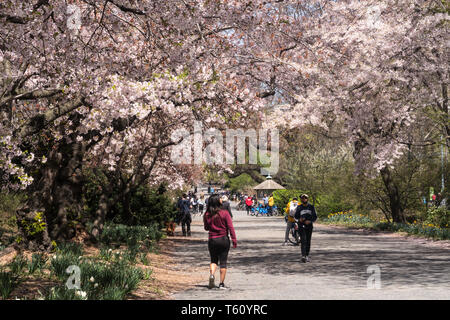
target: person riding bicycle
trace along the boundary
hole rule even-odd
[[[298,221],[299,230],[301,242],[301,246],[302,262],[310,262],[309,252],[310,252],[311,239],[313,228],[313,224],[317,219],[316,211],[314,206],[308,203],[308,194],[302,194],[300,198],[301,198],[301,204],[296,207],[295,217]]]
[[[295,224],[296,222],[295,217],[295,213],[297,209],[298,205],[298,200],[295,196],[287,205],[285,209],[285,219],[287,223],[285,234],[285,238],[284,245],[288,245],[289,237],[289,233],[291,229]]]

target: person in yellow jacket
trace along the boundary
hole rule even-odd
[[[268,211],[271,216],[273,213],[273,209],[274,203],[273,194],[271,194],[268,200],[268,208],[269,206]]]
[[[289,232],[292,227],[296,222],[294,217],[296,209],[298,205],[298,200],[295,196],[287,205],[285,209],[285,213],[286,213],[285,217],[287,224],[285,234],[285,239],[284,246],[288,245],[289,237]]]

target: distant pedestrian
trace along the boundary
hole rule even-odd
[[[226,210],[221,209],[222,206],[219,195],[212,195],[209,199],[207,208],[203,219],[205,230],[209,231],[208,240],[208,247],[210,255],[210,268],[209,287],[210,289],[215,287],[215,272],[219,264],[220,268],[220,280],[219,289],[227,289],[224,283],[227,270],[227,260],[230,247],[230,234],[233,245],[233,249],[237,247],[237,241],[235,232],[231,218],[229,214]]]
[[[222,209],[227,210],[230,215],[231,218],[233,218],[233,216],[231,210],[230,202],[228,201],[228,197],[225,195],[223,195],[220,199],[222,205]]]
[[[273,211],[274,201],[273,194],[271,194],[268,200],[268,207],[269,207],[268,211],[270,215],[273,215]]]
[[[248,216],[251,211],[252,205],[253,207],[253,202],[252,197],[248,196],[245,200],[247,214]]]
[[[181,209],[181,217],[180,221],[182,226],[182,232],[183,236],[191,236],[190,223],[191,225],[192,219],[190,211],[191,207],[190,202],[186,194],[183,194],[183,197],[180,205]]]
[[[204,195],[201,195],[198,201],[198,207],[200,215],[204,213],[203,212],[205,204],[205,199]]]

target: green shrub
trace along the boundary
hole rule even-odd
[[[56,253],[57,252],[61,254],[72,254],[78,256],[82,256],[83,254],[83,246],[81,243],[71,242],[59,242],[61,243],[57,243],[56,249]]]
[[[139,283],[145,276],[144,272],[140,269],[129,265],[127,261],[119,260],[110,263],[96,262],[83,262],[79,263],[80,271],[80,290],[68,289],[64,286],[58,286],[52,289],[45,299],[52,300],[79,300],[83,299],[96,300],[120,300],[124,299],[126,295],[136,289]]]
[[[47,296],[45,296],[45,300],[87,300],[85,299],[87,298],[83,297],[83,293],[81,290],[73,289],[69,289],[64,285],[60,285],[52,288]]]
[[[50,272],[61,280],[65,279],[69,276],[67,275],[66,270],[69,266],[74,265],[79,265],[81,256],[70,252],[66,252],[62,253],[58,253],[53,256],[50,260]]]
[[[255,186],[257,184],[250,175],[246,173],[242,173],[242,174],[234,178],[230,178],[225,187],[231,189],[229,190],[233,193],[239,192],[243,192],[246,188]]]
[[[9,265],[10,271],[14,274],[18,274],[22,273],[22,270],[27,266],[28,262],[26,258],[25,258],[21,255],[17,255],[13,261]]]
[[[28,270],[29,274],[33,274],[38,269],[41,274],[44,267],[45,267],[46,261],[47,260],[44,255],[45,254],[40,253],[40,254],[37,253],[33,253],[31,261],[28,264]]]
[[[8,214],[14,216],[16,211],[21,204],[26,200],[26,195],[24,194],[19,193],[15,194],[10,193],[0,192],[0,213],[3,212]]]
[[[14,273],[10,271],[11,272],[0,271],[0,294],[2,298],[3,299],[7,299],[19,282],[19,277]]]
[[[284,189],[280,190],[277,190],[273,192],[273,196],[275,205],[277,206],[279,211],[284,213],[284,210],[289,202],[290,201],[295,197],[300,201],[300,195],[305,192],[303,192],[299,190],[295,190]]]
[[[104,228],[102,233],[100,237],[101,242],[107,245],[116,244],[126,244],[130,247],[135,247],[138,243],[148,241],[159,241],[163,234],[158,225],[156,224],[151,225],[147,226],[130,226],[118,224],[107,223]]]
[[[165,194],[165,185],[160,185],[158,189],[151,188],[145,185],[142,185],[136,190],[131,199],[130,205],[132,217],[131,221],[133,225],[147,226],[156,225],[160,228],[164,226],[165,222],[174,219],[177,213],[175,209],[173,201]],[[123,217],[122,222],[129,222],[128,217]]]
[[[364,225],[369,224],[373,222],[368,216],[354,213],[350,210],[351,211],[343,211],[330,214],[325,218],[326,221],[334,223],[335,222],[349,223]]]
[[[321,195],[316,200],[316,210],[318,217],[323,218],[329,215],[331,213],[350,211],[353,207],[350,203],[336,195]]]
[[[425,222],[427,224],[431,224],[444,228],[448,228],[450,221],[450,210],[448,210],[444,207],[439,207],[433,206],[429,208],[428,208],[426,217]]]
[[[165,222],[175,219],[176,209],[174,204],[170,197],[166,194],[166,186],[163,184],[156,188],[143,184],[129,194],[129,211],[125,210],[123,206],[123,201],[116,201],[109,211],[107,215],[106,219],[117,224],[136,225],[148,225],[158,224],[160,228],[164,226]],[[84,201],[85,205],[84,210],[87,216],[94,217],[98,207],[103,190],[102,185],[108,183],[107,179],[102,170],[85,170],[85,181],[83,193]],[[122,196],[118,187],[114,186],[113,194],[109,196]]]

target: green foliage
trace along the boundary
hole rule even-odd
[[[0,294],[3,300],[8,299],[9,296],[14,289],[18,284],[19,282],[19,278],[14,272],[10,271],[11,272],[1,271],[0,269]]]
[[[376,230],[398,232],[405,232],[411,234],[422,236],[436,240],[450,240],[450,229],[446,228],[441,228],[424,224],[415,224],[395,223],[381,222],[375,224],[372,228]]]
[[[426,224],[432,224],[439,227],[444,228],[448,228],[450,221],[450,210],[448,210],[444,207],[439,207],[433,206],[429,208],[428,208],[425,221]]]
[[[330,213],[347,211],[352,209],[353,205],[344,199],[344,197],[333,194],[326,195],[320,196],[316,199],[316,206],[315,204],[317,214],[319,218],[325,217],[329,215]]]
[[[122,190],[117,186],[113,186],[112,194],[108,197],[118,197],[121,201],[116,201],[107,214],[107,220],[118,224],[137,225],[151,225],[157,223],[162,228],[166,222],[174,219],[176,215],[176,211],[174,203],[167,194],[165,185],[163,184],[156,188],[143,184],[127,195],[123,194]],[[84,211],[87,216],[94,217],[95,213],[98,209],[101,197],[104,191],[102,185],[108,184],[108,181],[102,170],[86,170],[83,194],[85,206]],[[124,203],[129,203],[129,206],[125,207]]]
[[[163,234],[158,225],[154,224],[149,226],[128,226],[120,224],[107,223],[104,228],[100,238],[101,242],[107,245],[116,244],[121,244],[125,243],[130,247],[134,247],[139,243],[149,241],[159,241]]]
[[[66,270],[70,265],[79,265],[81,256],[73,253],[74,252],[65,252],[61,253],[58,253],[53,256],[50,261],[50,270],[52,274],[61,280],[67,279],[67,275]]]
[[[447,227],[441,227],[428,223],[417,223],[416,221],[413,223],[395,223],[384,221],[379,222],[371,219],[367,215],[353,213],[350,209],[350,211],[338,212],[330,214],[325,218],[320,221],[327,223],[341,224],[352,227],[365,228],[382,231],[401,232],[405,232],[408,234],[421,236],[434,239],[435,240],[450,240],[450,229]]]
[[[22,273],[23,269],[27,266],[28,262],[26,258],[21,255],[17,255],[13,261],[9,264],[9,267],[12,273],[14,274],[18,274]]]
[[[52,288],[47,296],[45,296],[45,300],[85,300],[81,294],[80,290],[73,289],[69,289],[64,285],[60,285]]]
[[[37,254],[39,253],[33,253],[31,261],[28,264],[28,270],[29,274],[32,274],[38,270],[41,274],[45,266],[47,260],[44,255],[43,253]]]
[[[34,216],[32,221],[30,221],[22,220],[22,225],[27,234],[33,236],[44,231],[46,227],[46,224],[44,220],[44,213],[42,212],[36,212]]]
[[[45,298],[49,300],[80,300],[84,299],[93,300],[123,300],[127,294],[136,289],[139,283],[145,276],[144,272],[139,268],[129,265],[127,261],[119,260],[108,263],[100,262],[93,262],[83,261],[77,265],[80,267],[80,283],[81,287],[79,290],[69,289],[62,285],[52,288],[51,292]]]
[[[24,194],[14,194],[10,193],[0,192],[0,213],[6,213],[9,215],[15,215],[15,212],[21,204],[25,201],[26,197]]]
[[[131,198],[130,205],[132,216],[132,224],[134,225],[149,226],[157,223],[159,227],[163,227],[166,221],[172,220],[175,218],[176,212],[174,204],[165,192],[165,186],[161,185],[158,189],[153,189],[147,186],[140,186],[132,196]],[[123,222],[127,221],[127,217],[121,217]]]
[[[56,244],[56,252],[60,253],[61,254],[72,254],[78,256],[82,256],[83,254],[83,246],[81,243],[71,242],[61,242]]]
[[[226,185],[224,186],[229,188],[231,192],[243,192],[246,188],[255,186],[257,184],[250,175],[246,173],[242,173],[242,174],[234,178],[230,178]]]
[[[275,205],[280,209],[278,210],[284,213],[284,210],[289,202],[290,201],[295,197],[300,201],[300,196],[303,192],[299,190],[285,189],[281,190],[277,190],[273,192],[273,196]]]

